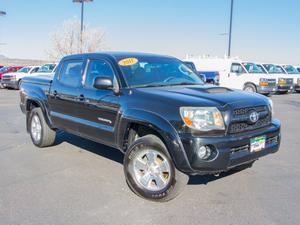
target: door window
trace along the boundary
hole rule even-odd
[[[36,73],[39,69],[39,67],[34,68],[31,72],[32,73]]]
[[[238,74],[245,73],[245,71],[242,66],[241,64],[237,63],[233,63],[231,67],[231,73],[237,73]]]
[[[112,67],[111,68],[110,64],[103,60],[90,60],[88,66],[85,79],[85,87],[88,88],[93,88],[94,81],[96,77],[106,77],[111,79],[115,83],[116,81]]]
[[[66,86],[75,87],[79,87],[81,84],[83,69],[83,60],[68,60],[70,61],[65,61],[62,66],[62,68],[58,79],[60,83]]]

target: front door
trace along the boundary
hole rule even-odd
[[[114,81],[114,86],[118,86],[117,78],[113,69],[110,63],[104,59],[88,59],[87,68],[83,80],[83,85],[80,91],[81,95],[84,96],[84,100],[81,104],[78,109],[79,113],[79,117],[82,122],[80,125],[79,130],[81,134],[86,136],[91,139],[98,141],[105,144],[112,145],[115,143],[115,139],[116,121],[118,116],[119,110],[119,97],[115,94],[113,90],[100,90],[93,87],[94,81],[96,77],[107,77]]]

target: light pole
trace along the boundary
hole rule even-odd
[[[4,11],[0,11],[0,16],[5,16],[6,14],[6,12]],[[5,45],[5,43],[0,43],[0,45]]]
[[[82,54],[82,44],[83,40],[82,38],[84,26],[83,24],[84,16],[84,3],[87,2],[91,2],[94,0],[73,0],[73,3],[80,3],[81,5],[81,22],[80,37],[80,51]]]
[[[231,55],[231,42],[232,28],[232,24],[233,10],[234,0],[231,0],[231,5],[230,16],[230,20],[229,33],[229,37],[228,50],[228,54],[227,54],[229,58]]]

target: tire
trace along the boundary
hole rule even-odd
[[[274,94],[270,93],[264,94],[266,97],[270,97]]]
[[[154,135],[147,135],[140,138],[130,145],[124,156],[124,172],[126,179],[128,185],[133,192],[139,196],[146,199],[159,202],[166,202],[176,197],[181,192],[188,182],[189,176],[176,169],[170,156],[167,149],[161,139]]]
[[[28,122],[30,136],[34,145],[41,148],[51,146],[54,144],[56,136],[56,132],[49,127],[44,118],[43,112],[42,112],[41,108],[33,108],[30,113]]]
[[[233,171],[234,171],[238,172],[252,167],[255,161],[252,161],[252,162],[245,164],[240,165],[231,169]]]
[[[244,91],[252,93],[257,93],[257,89],[256,89],[255,85],[251,84],[246,84],[243,89]]]
[[[278,92],[280,95],[285,94],[289,93],[287,92],[289,91],[278,91]]]
[[[18,85],[16,89],[19,90],[20,89],[21,81],[22,81],[21,78],[18,82]]]

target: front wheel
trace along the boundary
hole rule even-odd
[[[257,91],[256,87],[254,86],[256,85],[251,84],[247,84],[245,85],[243,90],[247,92],[254,93],[258,92]]]
[[[124,160],[124,171],[127,183],[134,193],[146,199],[154,201],[168,201],[176,197],[187,183],[189,177],[176,169],[170,156],[163,142],[155,135],[147,135],[138,139],[130,146],[125,155]]]
[[[33,144],[37,146],[38,147],[46,147],[51,146],[55,143],[56,132],[50,128],[45,120],[43,113],[41,109],[42,108],[35,108],[31,110],[29,117],[29,130],[30,134]]]

